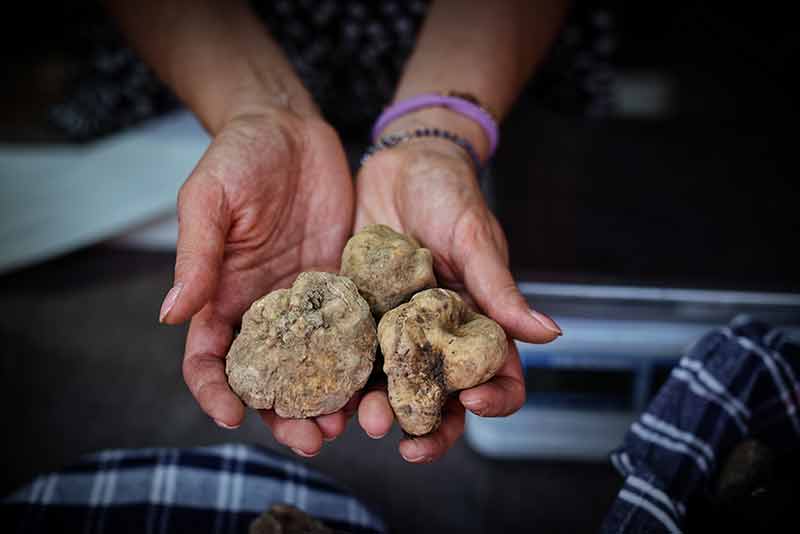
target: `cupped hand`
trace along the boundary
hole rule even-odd
[[[549,317],[531,309],[517,288],[508,267],[508,247],[503,231],[486,204],[470,161],[458,147],[440,139],[419,139],[378,152],[368,159],[359,171],[356,187],[356,230],[368,224],[381,223],[414,237],[432,251],[437,279],[440,286],[456,290],[473,305],[499,323],[512,338],[537,343],[547,343],[561,334],[560,329]],[[508,357],[492,381],[464,391],[447,402],[442,423],[438,430],[424,437],[403,439],[399,445],[400,453],[406,460],[417,463],[430,462],[444,454],[463,433],[465,407],[479,416],[506,416],[518,410],[525,401],[525,389],[519,355],[513,341],[509,341]],[[385,436],[393,424],[393,415],[385,390],[375,389],[363,395],[358,408],[359,423],[371,437]]]
[[[183,363],[184,379],[202,409],[221,426],[228,428],[239,426],[245,415],[245,407],[228,386],[225,373],[225,357],[240,319],[252,302],[273,289],[287,287],[301,270],[338,270],[341,251],[350,232],[353,218],[353,187],[346,159],[337,135],[322,119],[302,117],[287,110],[267,110],[236,116],[223,127],[181,189],[178,201],[179,230],[174,285],[165,298],[159,320],[173,325],[191,319]],[[261,411],[262,418],[277,440],[305,457],[318,453],[323,441],[338,437],[355,407],[352,403],[340,412],[307,420],[282,419],[269,409]]]

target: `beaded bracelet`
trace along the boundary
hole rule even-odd
[[[480,175],[482,171],[482,165],[477,153],[471,143],[465,139],[449,131],[437,128],[421,128],[398,134],[392,134],[380,137],[370,146],[367,149],[359,162],[363,165],[369,157],[379,151],[387,148],[391,148],[405,142],[420,138],[431,137],[445,139],[454,143],[464,150],[469,156],[475,168],[476,173]]]
[[[473,96],[469,94],[450,91],[446,94],[430,93],[421,94],[398,102],[386,108],[381,114],[373,126],[372,135],[373,142],[377,142],[380,132],[384,130],[389,123],[406,114],[419,110],[432,107],[445,107],[476,122],[483,130],[489,142],[489,151],[486,159],[491,158],[497,147],[499,139],[498,125],[494,115]]]

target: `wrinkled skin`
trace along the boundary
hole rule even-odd
[[[357,232],[348,242],[342,254],[341,274],[351,278],[369,304],[374,316],[379,317],[388,311],[407,301],[416,293],[424,289],[436,287],[432,256],[429,250],[422,248],[414,239],[394,231],[386,225],[370,225]]]
[[[378,334],[384,359],[384,370],[388,378],[388,394],[390,403],[401,427],[409,434],[419,436],[430,433],[439,427],[443,406],[449,394],[481,384],[491,379],[505,361],[508,343],[503,329],[494,321],[469,309],[457,293],[443,289],[430,289],[416,294],[411,301],[396,308],[384,315],[379,324]]]
[[[377,344],[375,325],[368,306],[351,280],[330,273],[306,272],[300,274],[291,288],[274,291],[256,301],[244,315],[241,332],[234,341],[226,359],[226,371],[231,388],[248,406],[258,409],[274,409],[278,416],[288,418],[303,418],[329,414],[340,410],[366,382],[371,372]]]

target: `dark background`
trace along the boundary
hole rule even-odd
[[[614,4],[620,36],[614,64],[622,74],[653,73],[672,88],[669,108],[657,117],[614,116],[587,120],[557,114],[524,97],[505,124],[494,174],[495,208],[511,242],[513,269],[524,280],[562,280],[741,289],[800,290],[796,249],[798,243],[795,96],[790,70],[798,65],[796,34],[787,13],[754,9],[751,4],[683,7],[662,2]],[[171,284],[173,257],[170,253],[134,252],[101,245],[0,277],[0,338],[3,342],[1,398],[7,420],[0,491],[4,494],[37,473],[58,468],[87,452],[110,447],[188,446],[229,441],[253,442],[280,449],[254,416],[238,431],[219,430],[197,407],[181,380],[180,365],[185,329],[157,326],[156,318],[161,299]],[[479,456],[461,441],[442,461],[430,466],[409,466],[396,454],[397,432],[376,443],[352,424],[345,435],[307,463],[345,483],[398,532],[583,532],[596,530],[620,483],[608,465],[538,461],[496,461]],[[1,18],[0,51],[7,79],[0,87],[0,134],[5,140],[52,139],[56,135],[46,127],[45,104],[57,98],[71,49],[69,18],[85,16],[80,7],[59,8],[30,3]]]
[[[742,4],[713,7],[704,3],[688,6],[662,2],[626,3],[616,9],[621,39],[613,61],[619,73],[657,75],[671,90],[670,106],[659,117],[620,117],[598,121],[565,118],[538,108],[534,102],[523,102],[506,123],[497,168],[497,211],[510,240],[513,266],[521,276],[595,280],[615,283],[798,291],[800,287],[800,263],[794,253],[800,232],[796,209],[798,191],[796,153],[797,87],[791,76],[798,59],[798,42],[789,18],[778,10],[759,10]]]

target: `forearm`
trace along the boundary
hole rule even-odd
[[[394,100],[400,100],[428,92],[456,91],[473,95],[500,120],[506,115],[522,88],[545,55],[559,29],[568,6],[568,0],[502,0],[495,2],[480,0],[435,0],[423,27],[415,51],[407,64]],[[475,145],[480,155],[485,156],[488,150],[488,143],[477,125],[447,110],[435,109],[416,113],[416,120],[432,122],[441,121],[454,122],[454,126]]]
[[[143,2],[132,2],[125,0],[109,0],[109,7],[134,47],[159,76],[198,116],[208,130],[214,135],[233,116],[275,108],[288,108],[302,115],[316,113],[313,102],[279,47],[271,38],[244,1],[200,0],[155,0]]]

